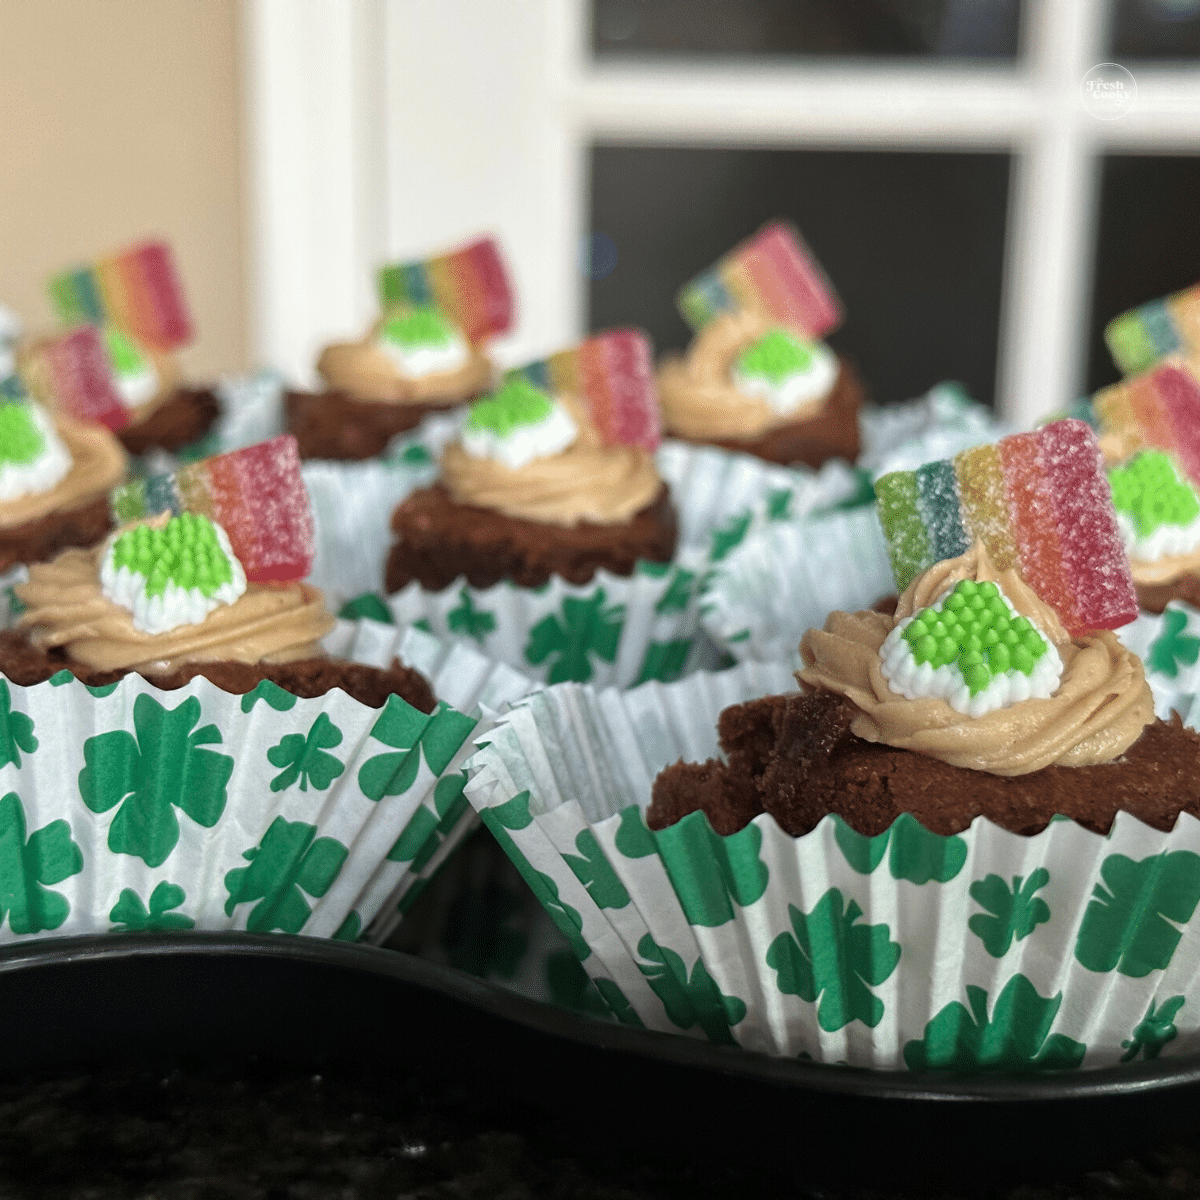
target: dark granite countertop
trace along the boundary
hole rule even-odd
[[[502,1096],[482,1097],[430,1078],[311,1072],[253,1063],[197,1067],[147,1066],[88,1073],[65,1071],[0,1083],[0,1197],[154,1198],[158,1200],[349,1197],[425,1200],[436,1198],[550,1198],[636,1200],[664,1197],[799,1197],[814,1200],[897,1200],[929,1196],[952,1200],[1086,1200],[1200,1195],[1200,1104],[1191,1119],[1195,1138],[1066,1179],[1017,1183],[994,1181],[982,1162],[978,1179],[927,1188],[912,1184],[902,1189],[806,1178],[802,1151],[786,1177],[755,1174],[732,1147],[715,1145],[705,1160],[682,1163],[596,1144],[562,1112],[535,1109]]]

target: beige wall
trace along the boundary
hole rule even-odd
[[[188,374],[197,379],[246,366],[247,334],[237,40],[239,0],[0,0],[0,136],[4,166],[0,176],[0,302],[16,310],[31,332],[49,326],[52,318],[43,283],[54,271],[117,249],[146,236],[161,235],[172,244],[183,277],[198,336],[183,357]]]

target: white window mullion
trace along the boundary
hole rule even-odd
[[[1047,0],[1029,7],[1030,25],[1027,55],[1039,115],[1014,159],[1006,243],[1005,280],[996,403],[1000,415],[1025,427],[1070,402],[1082,388],[1097,199],[1096,119],[1083,110],[1078,94],[1084,76],[1098,62],[1109,20],[1108,4],[1099,0]]]
[[[382,249],[384,210],[378,199],[381,126],[378,102],[382,62],[378,32],[382,12],[378,0],[249,0],[244,12],[250,246],[252,345],[256,357],[302,382],[311,382],[316,350],[329,335],[358,332],[370,309],[370,284],[362,263],[376,260]]]

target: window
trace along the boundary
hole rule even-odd
[[[320,342],[364,327],[373,309],[372,272],[383,258],[422,254],[486,228],[499,235],[512,261],[521,305],[519,333],[502,351],[509,362],[535,356],[581,334],[590,318],[624,320],[610,294],[638,256],[624,252],[607,280],[589,280],[579,258],[622,155],[667,167],[672,156],[734,153],[778,171],[821,168],[831,196],[853,176],[927,168],[950,179],[956,155],[964,181],[976,169],[1007,192],[1004,217],[982,209],[977,246],[950,220],[944,252],[979,255],[956,273],[906,271],[907,243],[928,237],[896,224],[892,260],[873,291],[864,281],[870,263],[847,260],[833,242],[819,251],[852,306],[844,337],[881,370],[899,371],[874,303],[930,340],[930,359],[874,383],[885,400],[958,371],[951,356],[974,346],[974,362],[960,371],[1011,420],[1025,424],[1067,403],[1098,377],[1088,346],[1119,293],[1141,301],[1162,293],[1148,259],[1126,256],[1120,288],[1110,283],[1125,252],[1104,240],[1141,170],[1200,150],[1200,83],[1195,0],[744,0],[455,0],[452,5],[426,0],[250,0],[246,8],[257,342],[261,357],[303,376]],[[695,28],[669,47],[659,15],[686,1],[689,12],[748,13],[737,39]],[[1129,69],[1118,112],[1100,113],[1081,89],[1090,70],[1116,57]],[[777,25],[789,11],[826,21],[818,40]],[[675,317],[667,301],[683,278],[660,281],[662,309],[645,323],[667,331]],[[925,291],[915,320],[903,299],[880,295],[900,280]],[[786,209],[784,199],[765,194],[739,233]],[[1194,240],[1190,226],[1159,229],[1164,242]],[[860,207],[863,246],[879,235]],[[796,201],[801,227],[824,219]]]

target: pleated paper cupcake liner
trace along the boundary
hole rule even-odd
[[[860,414],[861,450],[857,465],[877,477],[890,471],[914,469],[927,462],[943,459],[976,445],[993,442],[1011,430],[998,421],[990,408],[972,400],[959,383],[944,382],[934,386],[924,397],[903,403],[866,409]]]
[[[394,695],[377,711],[336,689],[314,700],[298,698],[266,681],[246,696],[230,695],[200,677],[177,691],[163,691],[132,673],[111,686],[88,688],[63,671],[45,683],[23,688],[0,677],[0,939],[124,930],[234,929],[354,938],[383,911],[382,923],[394,926],[403,893],[436,866],[475,821],[462,795],[462,762],[487,721],[479,701],[519,695],[529,683],[456,647],[439,647],[427,634],[389,630],[393,652],[422,669],[443,701],[431,716],[419,712]],[[348,657],[378,657],[379,639],[342,626],[330,636],[345,643]]]
[[[1120,641],[1141,658],[1154,699],[1156,716],[1165,720],[1174,711],[1178,711],[1186,723],[1200,729],[1200,707],[1193,702],[1200,691],[1200,612],[1182,602],[1170,602],[1161,615],[1142,611],[1135,621],[1115,631]]]
[[[470,836],[423,891],[387,945],[427,960],[456,968],[544,1004],[610,1021],[614,1018],[566,940],[491,834],[481,827]]]
[[[739,546],[711,568],[704,582],[700,608],[703,628],[718,647],[740,661],[751,660],[783,662],[799,666],[799,640],[808,629],[822,626],[831,610],[858,611],[895,592],[893,574],[874,505],[802,520],[768,523],[753,530]]]
[[[1200,915],[1200,823],[1186,814],[1165,834],[1121,813],[1107,837],[1060,818],[1032,838],[1007,833],[981,817],[959,836],[934,836],[906,815],[874,839],[860,836],[832,815],[803,837],[791,838],[767,815],[722,838],[699,812],[658,833],[646,828],[644,814],[656,772],[678,759],[701,761],[717,754],[716,719],[726,704],[795,687],[789,671],[777,664],[747,663],[726,672],[620,693],[567,684],[532,694],[498,721],[468,765],[467,796],[573,946],[611,1009],[622,1022],[775,1054],[877,1069],[1042,1070],[1096,1067],[1194,1050],[1200,1043]]]

